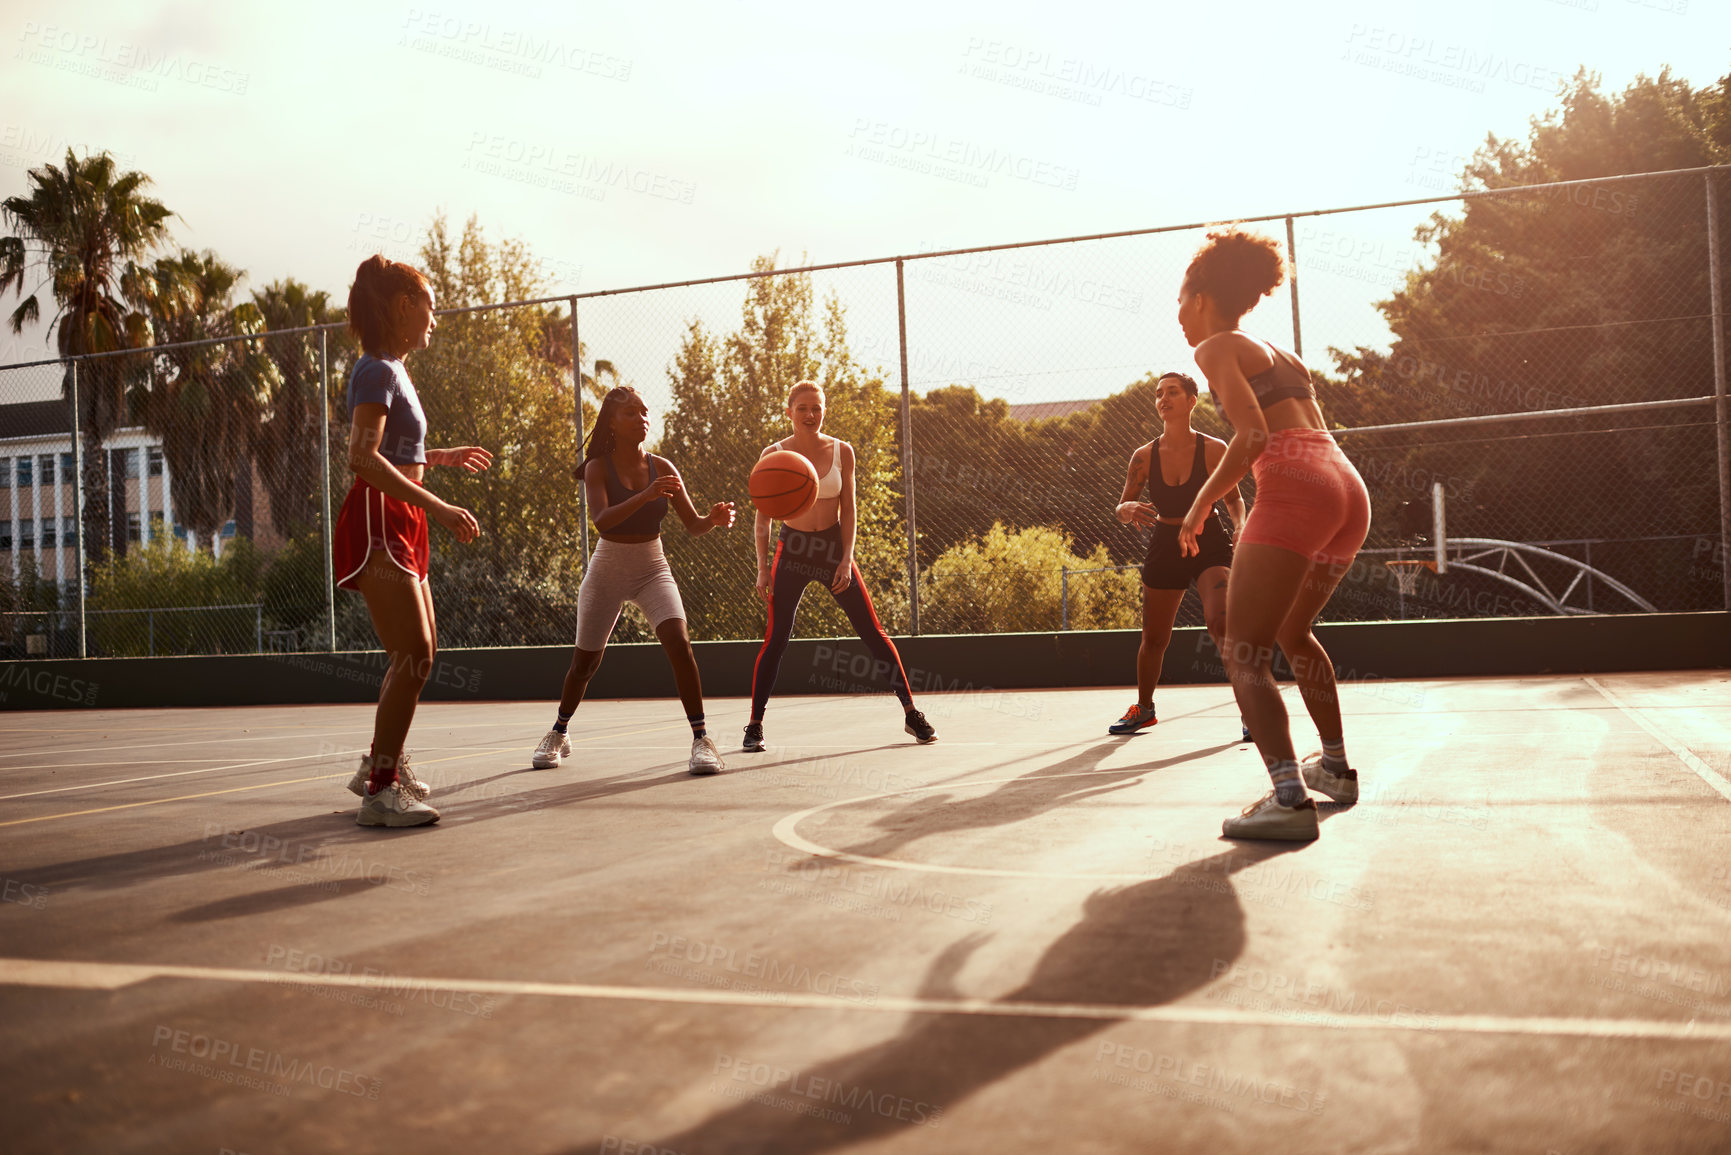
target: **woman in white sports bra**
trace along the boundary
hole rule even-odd
[[[806,513],[783,522],[773,558],[769,551],[770,519],[757,512],[754,534],[758,564],[756,588],[768,605],[767,633],[754,667],[751,714],[742,746],[748,752],[764,750],[762,721],[806,586],[815,581],[827,586],[874,657],[876,668],[887,675],[904,711],[904,729],[923,744],[937,739],[936,731],[914,705],[899,654],[878,619],[853,556],[857,515],[854,486],[855,451],[846,441],[821,435],[825,395],[816,383],[803,380],[791,388],[786,409],[794,433],[762,451],[792,450],[808,458],[820,476],[817,499]]]

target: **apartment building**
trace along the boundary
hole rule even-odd
[[[75,460],[67,402],[57,399],[0,405],[0,565],[15,578],[25,554],[33,555],[40,575],[64,584],[72,583],[77,573],[76,544],[77,522]],[[169,474],[160,443],[140,427],[122,428],[110,437],[104,451],[112,493],[112,549],[123,553],[129,543],[146,543],[167,533],[188,542],[189,532],[175,522]],[[232,537],[236,528],[232,521],[222,530],[222,537]]]

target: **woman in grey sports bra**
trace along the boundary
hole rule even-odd
[[[707,731],[699,673],[689,637],[683,603],[660,541],[660,524],[671,507],[693,537],[734,524],[735,510],[731,502],[715,502],[707,514],[699,515],[672,463],[642,449],[649,430],[648,410],[639,394],[629,386],[618,386],[607,393],[577,472],[586,488],[589,511],[601,539],[586,566],[579,592],[575,648],[564,682],[555,723],[531,755],[535,769],[554,769],[572,752],[566,729],[596,671],[626,601],[643,611],[668,657],[693,736],[688,768],[692,775],[716,774],[725,764]]]

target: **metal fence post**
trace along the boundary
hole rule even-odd
[[[320,370],[319,374],[321,445],[321,496],[323,508],[322,531],[322,542],[327,603],[327,652],[335,652],[335,601],[330,464],[330,429],[328,359],[328,330],[320,329],[319,334]]]
[[[1303,359],[1300,317],[1298,274],[1294,234],[1293,217],[1289,214],[1285,219],[1288,273],[1292,319],[1293,353]]]
[[[585,425],[582,407],[582,377],[580,359],[581,344],[579,336],[578,299],[574,294],[568,300],[571,317],[571,352],[573,364],[574,402],[574,419],[578,439],[580,461],[585,433]],[[580,545],[585,573],[589,556],[589,541],[585,486],[580,476],[578,481]]]
[[[907,350],[904,263],[902,257],[895,260],[901,390],[900,414],[902,443],[902,473],[904,484],[905,516],[907,533],[910,617],[910,634],[919,635],[919,605],[915,483],[912,465],[912,438],[910,393]]]
[[[1720,551],[1724,609],[1731,610],[1731,398],[1727,397],[1724,343],[1724,327],[1716,203],[1713,184],[1713,172],[1704,173],[1706,200],[1710,281],[1717,459],[1720,508]]]
[[[83,463],[79,416],[78,361],[69,360],[71,428],[73,450],[75,487],[73,500],[75,523],[75,581],[77,589],[77,614],[78,658],[88,657],[86,624],[85,547],[83,532],[84,490],[82,479]]]

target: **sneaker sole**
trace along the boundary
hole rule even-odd
[[[915,737],[918,744],[929,744],[938,740],[938,736],[934,733],[928,737],[922,737],[912,728],[908,726],[904,726],[904,731],[911,736]]]
[[[537,754],[532,760],[532,768],[541,770],[557,768],[561,764],[560,759],[556,758],[549,759]]]
[[[1311,841],[1319,839],[1319,829],[1309,828],[1298,830],[1263,827],[1252,830],[1234,831],[1230,822],[1223,823],[1223,837],[1244,840],[1295,841]]]
[[[1158,718],[1149,722],[1130,728],[1119,728],[1115,725],[1108,728],[1109,735],[1118,736],[1124,736],[1136,733],[1158,724]]]
[[[724,768],[723,766],[709,767],[699,767],[693,766],[688,768],[688,773],[692,776],[713,776],[719,774]]]
[[[357,814],[356,821],[357,825],[369,827],[404,828],[433,824],[439,821],[439,816],[436,812],[429,815],[389,813],[371,821],[364,811]]]
[[[1306,787],[1325,795],[1332,801],[1339,803],[1357,803],[1359,796],[1358,784],[1355,778],[1351,780],[1351,789],[1337,791],[1319,781],[1313,781],[1310,774],[1300,774]]]
[[[766,746],[761,743],[753,745],[742,745],[742,751],[753,753],[766,751]]]

